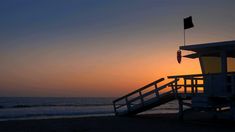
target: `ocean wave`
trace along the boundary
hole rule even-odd
[[[58,104],[60,105],[55,104],[51,104],[39,105],[26,105],[22,104],[22,105],[5,106],[4,108],[4,106],[0,106],[0,109],[15,108],[26,108],[41,107],[90,107],[95,106],[93,107],[100,106],[112,106],[112,104],[64,104],[62,105]]]

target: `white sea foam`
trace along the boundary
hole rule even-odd
[[[54,118],[67,117],[65,118],[92,116],[97,116],[114,115],[113,112],[112,100],[115,98],[0,98],[0,121],[10,120],[29,119],[37,119]],[[177,103],[174,101],[153,109],[144,113],[144,114],[161,113],[173,113],[177,112]]]

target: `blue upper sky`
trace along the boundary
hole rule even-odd
[[[162,56],[168,55],[170,59],[166,62],[162,62],[161,74],[174,73],[174,70],[164,69],[170,63],[175,61],[175,52],[180,44],[182,46],[183,38],[183,17],[192,16],[195,27],[186,31],[186,40],[187,44],[231,40],[235,39],[235,0],[0,0],[0,59],[1,63],[0,70],[0,93],[4,96],[23,95],[29,95],[24,91],[29,91],[30,95],[40,96],[44,94],[50,96],[76,96],[72,90],[77,88],[89,97],[89,92],[83,89],[93,89],[93,86],[87,85],[85,81],[78,82],[67,80],[61,85],[52,82],[60,82],[65,78],[57,78],[66,75],[67,78],[79,78],[84,79],[97,80],[98,75],[100,80],[93,83],[102,91],[109,92],[106,84],[99,84],[103,80],[107,81],[110,77],[113,79],[122,78],[134,81],[127,84],[134,87],[133,82],[146,78],[153,79],[159,76],[151,73],[158,72],[158,69],[149,68],[147,64],[150,60],[161,61]],[[49,91],[57,87],[72,87],[68,92],[53,94]],[[134,66],[137,62],[145,65],[142,67],[137,67],[138,71],[128,67]],[[151,69],[149,72],[137,73],[144,68]],[[137,74],[132,76],[124,72],[131,70]],[[110,84],[116,85],[121,82],[116,82],[110,79]],[[121,75],[118,76],[113,74],[117,69]],[[76,86],[68,86],[68,84],[78,83]],[[35,93],[35,87],[42,90]],[[157,63],[153,63],[153,67],[157,67]],[[136,78],[133,76],[142,76],[142,78]]]

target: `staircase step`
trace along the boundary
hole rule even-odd
[[[161,78],[161,79],[154,81],[154,82],[147,85],[142,88],[136,90],[127,95],[113,101],[115,113],[115,115],[120,116],[127,116],[134,115],[139,113],[153,108],[169,102],[175,99],[176,99],[176,93],[174,93],[174,84],[179,80],[175,80],[168,83],[159,87],[157,87],[157,83],[158,83],[164,80],[164,79]],[[170,87],[173,89],[171,91],[165,92],[164,92],[160,94],[159,91],[167,88]],[[155,89],[145,93],[142,93],[143,90],[147,89],[153,86],[155,86]],[[137,94],[135,93],[139,93],[139,96],[136,97],[129,100],[128,101],[128,97],[130,97],[134,94]],[[125,101],[124,104],[119,104],[116,102],[122,102],[120,101]],[[133,103],[136,102],[138,101],[141,103],[135,104]]]

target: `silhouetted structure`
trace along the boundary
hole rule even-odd
[[[194,45],[180,46],[181,50],[193,51],[193,53],[183,56],[191,59],[199,58],[202,74],[168,76],[168,79],[173,79],[172,81],[162,86],[158,86],[159,83],[164,80],[163,78],[158,80],[143,87],[131,93],[124,96],[113,101],[115,113],[118,116],[133,115],[144,111],[168,102],[177,99],[179,103],[179,118],[182,119],[185,111],[189,111],[193,110],[200,111],[207,111],[212,112],[216,115],[221,113],[224,111],[229,111],[231,119],[235,119],[235,71],[235,51],[235,41],[227,41],[223,42],[220,42]],[[184,106],[188,106],[188,109],[184,110]]]

